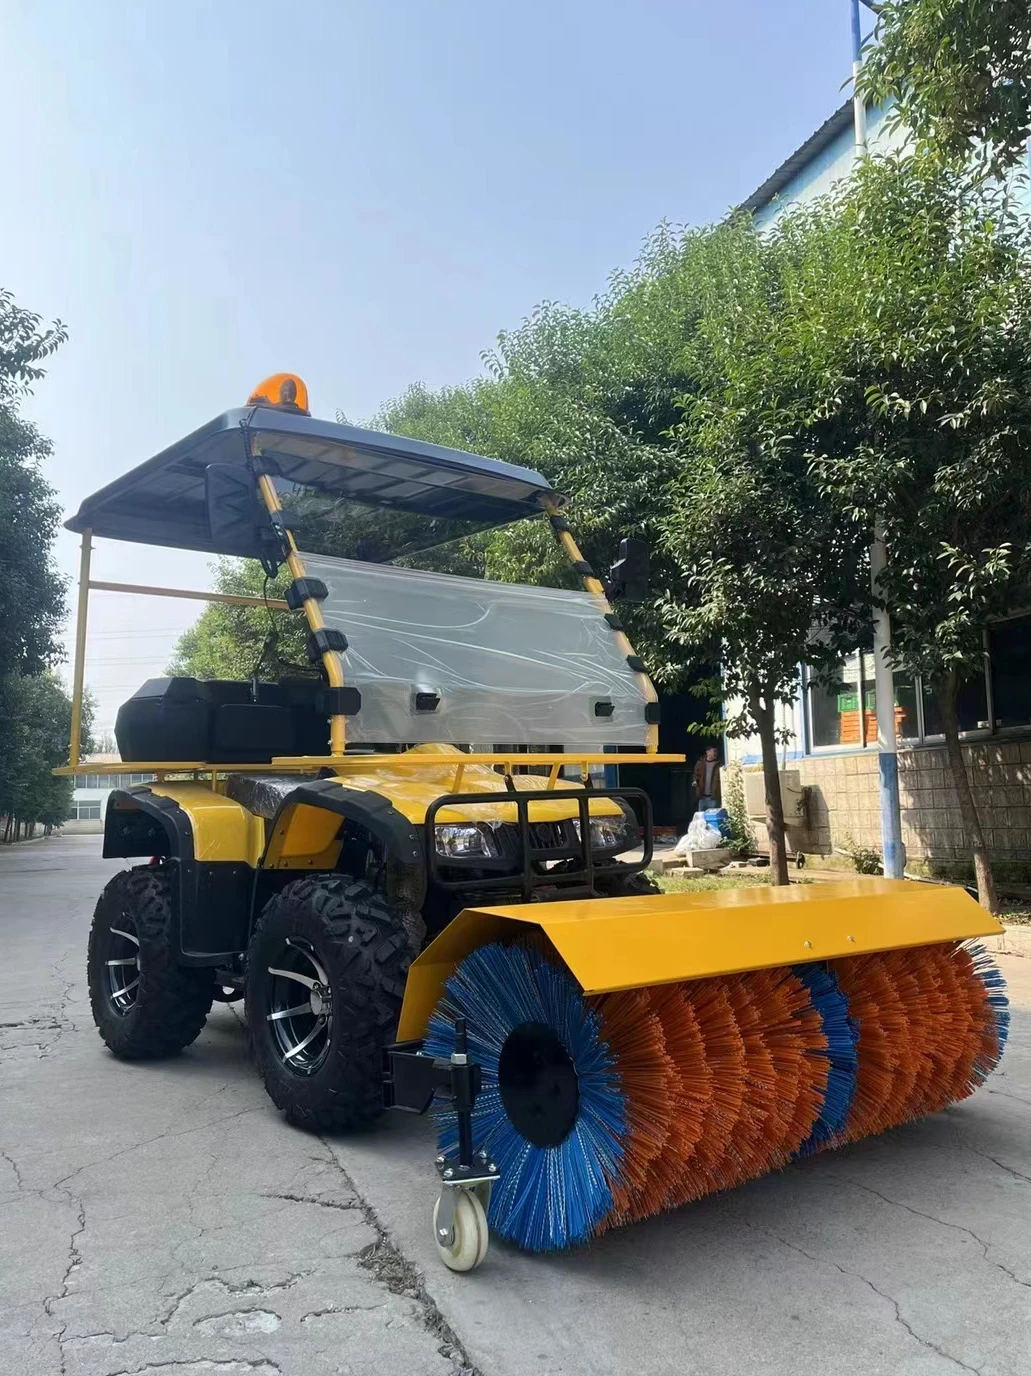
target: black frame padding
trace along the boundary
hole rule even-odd
[[[318,663],[326,652],[345,653],[348,647],[348,642],[345,634],[335,628],[323,627],[316,631],[309,632],[307,639],[307,651],[309,659],[312,663]]]
[[[326,716],[342,715],[348,717],[358,715],[361,709],[362,697],[359,688],[349,685],[334,687],[322,688],[318,694],[317,703],[319,712]]]
[[[311,599],[321,602],[328,598],[328,590],[326,585],[322,580],[304,577],[292,581],[287,587],[285,593],[285,599],[289,608],[294,611],[302,610],[306,600]]]

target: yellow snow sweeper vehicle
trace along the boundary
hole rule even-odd
[[[652,827],[647,791],[600,785],[599,767],[679,762],[658,752],[658,696],[611,603],[640,589],[646,552],[630,540],[604,582],[581,556],[558,496],[538,472],[430,444],[311,418],[302,380],[280,373],[258,388],[245,408],[228,411],[88,498],[67,525],[83,536],[70,766],[78,767],[89,591],[197,597],[172,589],[92,581],[89,561],[94,537],[259,559],[270,577],[289,569],[284,601],[212,593],[206,597],[305,618],[310,667],[270,680],[149,679],[119,710],[115,732],[123,761],[154,781],[112,793],[105,819],[104,855],[133,861],[101,893],[89,938],[88,973],[93,1016],[108,1049],[128,1061],[174,1054],[197,1038],[214,1001],[243,997],[254,1059],[273,1103],[299,1124],[334,1133],[367,1124],[386,1107],[438,1115],[440,1189],[433,1234],[445,1264],[466,1271],[484,1260],[489,1229],[531,1251],[554,1250],[943,1106],[972,1092],[998,1060],[1008,1027],[999,973],[970,939],[1001,930],[961,889],[872,881],[684,895],[647,891]],[[585,590],[513,586],[411,566],[419,550],[524,518],[547,521]]]

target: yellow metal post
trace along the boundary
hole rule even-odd
[[[597,599],[602,614],[611,613],[612,608],[605,594],[604,584],[593,575],[580,573],[585,590]],[[571,532],[567,530],[556,530],[556,536],[571,564],[575,566],[586,562]],[[658,695],[648,673],[634,673],[647,703],[657,703]],[[646,752],[652,755],[658,751],[659,738],[657,724],[649,723],[646,727]],[[624,631],[616,631],[617,642],[627,657],[635,655],[635,651]],[[545,500],[544,507],[550,518],[557,518],[561,515],[558,505],[550,498]]]
[[[345,687],[342,657],[335,651],[324,651],[322,661],[330,687]],[[338,713],[329,717],[331,754],[335,756],[344,755],[346,740],[346,718]],[[261,496],[270,515],[281,512],[282,506],[271,478],[264,474],[259,474],[258,481]],[[287,562],[292,577],[295,581],[305,578],[306,568],[291,533],[286,530],[285,535],[288,549]],[[313,598],[306,598],[303,604],[306,617],[311,631],[316,632],[326,627],[319,602]]]
[[[92,531],[88,528],[82,532],[77,611],[76,636],[74,658],[69,761],[71,767],[77,766],[80,761],[83,695],[89,587],[92,545]]]

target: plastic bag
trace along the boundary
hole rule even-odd
[[[724,840],[719,831],[707,823],[704,813],[698,812],[691,821],[687,832],[678,842],[675,848],[675,855],[684,856],[690,851],[711,850],[724,845]]]

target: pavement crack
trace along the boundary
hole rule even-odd
[[[147,1373],[158,1372],[167,1373],[177,1371],[189,1376],[193,1373],[223,1373],[227,1376],[237,1376],[241,1373],[253,1372],[260,1376],[281,1376],[282,1369],[279,1364],[267,1358],[253,1360],[241,1357],[225,1360],[218,1360],[201,1357],[184,1360],[163,1361],[132,1368],[126,1368],[110,1374],[110,1376],[147,1376]]]
[[[1026,1107],[1031,1108],[1031,1101],[1019,1095],[1010,1092],[995,1088],[985,1088],[988,1094],[1006,1098],[1017,1102]]]
[[[356,1255],[359,1266],[371,1273],[377,1282],[393,1294],[409,1298],[415,1302],[419,1318],[424,1328],[441,1339],[441,1343],[459,1376],[484,1376],[473,1364],[457,1335],[427,1290],[422,1274],[403,1254],[391,1238],[372,1207],[363,1197],[325,1138],[320,1137],[329,1159],[337,1168],[365,1221],[375,1234],[375,1241],[362,1248]]]
[[[356,1304],[340,1306],[330,1305],[323,1308],[307,1312],[300,1317],[299,1323],[303,1324],[307,1321],[327,1316],[353,1313],[358,1312],[369,1312],[384,1308],[384,1304],[361,1305]]]
[[[855,1188],[873,1195],[889,1205],[948,1229],[959,1232],[968,1236],[981,1247],[983,1259],[990,1265],[999,1270],[1017,1284],[1031,1289],[1031,1283],[1020,1278],[1010,1269],[990,1256],[991,1245],[966,1226],[950,1222],[889,1197],[872,1187],[857,1181],[846,1178],[846,1183]]]
[[[221,1276],[207,1276],[190,1284],[186,1289],[171,1297],[173,1305],[159,1322],[159,1327],[166,1329],[185,1303],[196,1293],[206,1287],[212,1287],[228,1295],[251,1296],[264,1296],[289,1289],[311,1275],[312,1271],[302,1271],[289,1275],[281,1281],[262,1282],[251,1278],[236,1282],[227,1280]]]
[[[24,1191],[25,1187],[22,1175],[18,1164],[10,1154],[4,1150],[0,1148],[0,1158],[7,1162],[13,1171],[17,1185],[18,1191]]]
[[[36,1017],[20,1021],[0,1022],[0,1030],[23,1030],[27,1029],[40,1030],[65,1030],[66,1024],[62,1022]]]
[[[1031,1184],[1031,1177],[1004,1163],[988,1153],[972,1146],[967,1143],[962,1143],[966,1150],[990,1162],[1016,1179],[1025,1183]]]
[[[893,1307],[895,1320],[905,1332],[927,1350],[933,1352],[963,1370],[973,1372],[975,1376],[981,1376],[980,1369],[967,1364],[935,1343],[916,1332],[902,1313],[899,1302],[892,1296],[881,1290],[867,1277],[840,1264],[832,1259],[813,1255],[797,1244],[764,1227],[739,1218],[740,1222],[748,1229],[762,1233],[777,1243],[795,1252],[814,1264],[833,1268],[842,1275],[855,1279],[865,1285],[877,1296]]]
[[[43,1304],[44,1311],[49,1318],[55,1318],[53,1306],[68,1298],[71,1277],[81,1264],[82,1256],[79,1247],[79,1240],[86,1227],[86,1213],[83,1201],[74,1199],[69,1192],[65,1191],[68,1203],[77,1207],[76,1225],[71,1234],[69,1243],[68,1262],[62,1279],[60,1292],[56,1295],[45,1297]],[[61,1376],[66,1376],[66,1355],[65,1351],[68,1322],[64,1320],[55,1335],[58,1346]]]
[[[106,1165],[124,1156],[160,1141],[172,1140],[212,1129],[246,1115],[266,1112],[264,1106],[251,1106],[222,1117],[176,1132],[170,1129],[122,1148],[109,1156],[84,1163],[68,1174],[57,1181],[52,1188],[61,1188],[83,1172],[99,1165]]]
[[[343,1211],[361,1211],[361,1205],[356,1201],[345,1203],[319,1198],[314,1196],[285,1193],[270,1192],[260,1194],[260,1198],[279,1200],[307,1204]]]

